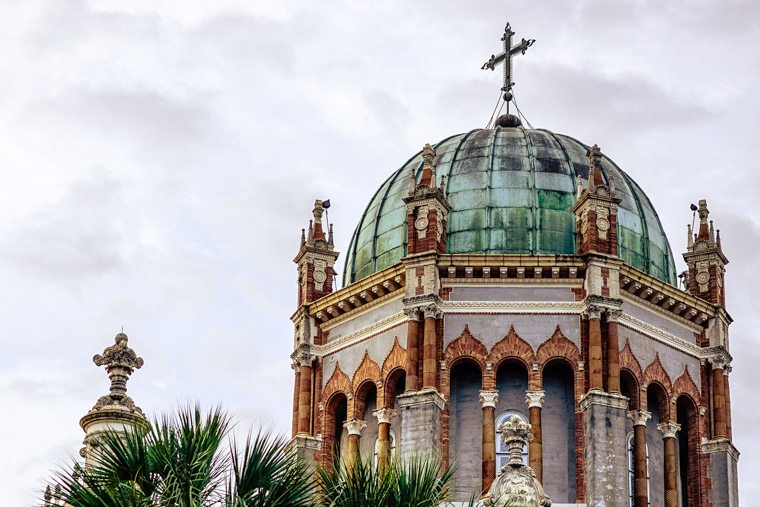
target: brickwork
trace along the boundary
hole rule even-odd
[[[471,334],[468,326],[465,326],[460,336],[446,347],[444,355],[447,366],[449,371],[460,358],[469,358],[477,362],[483,372],[486,368],[486,364],[488,353],[487,348]],[[488,387],[484,386],[484,389],[493,389]]]
[[[642,382],[645,384],[657,383],[663,388],[668,399],[669,399],[672,394],[672,384],[668,375],[665,371],[659,358],[659,353],[655,353],[655,359],[644,370],[642,377]],[[665,407],[665,411],[661,413],[664,419],[667,419],[666,415],[669,414],[669,408]]]
[[[369,352],[365,349],[364,355],[362,361],[354,374],[352,382],[353,389],[355,393],[358,393],[358,389],[359,385],[366,381],[376,382],[377,380],[381,378],[379,365],[369,357]]]
[[[323,391],[324,395],[322,396],[326,399],[330,397],[337,392],[348,393],[352,391],[352,386],[351,381],[348,376],[340,369],[339,362],[336,362],[334,370],[327,382]]]
[[[515,359],[522,363],[526,371],[531,372],[533,363],[535,359],[535,355],[531,346],[517,334],[512,324],[507,335],[495,344],[488,355],[486,361],[492,364],[492,371],[496,372],[501,364],[505,361],[511,359]],[[540,379],[537,383],[534,379],[534,382],[529,382],[528,390],[540,390]],[[492,389],[488,385],[484,385],[484,389]]]
[[[417,390],[419,387],[419,350],[420,324],[418,320],[410,318],[407,325],[407,356],[406,360],[407,382],[407,390]]]
[[[672,390],[673,395],[677,397],[683,394],[687,394],[695,402],[701,398],[697,387],[690,375],[687,367],[684,367],[684,372],[674,381]]]

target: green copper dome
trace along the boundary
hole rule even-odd
[[[438,178],[443,177],[446,197],[452,208],[448,221],[447,253],[456,254],[577,254],[575,215],[570,209],[577,197],[576,175],[580,175],[585,186],[588,173],[587,146],[572,138],[541,129],[532,130],[521,127],[477,130],[447,138],[435,145]],[[364,212],[350,242],[344,269],[343,285],[352,283],[394,264],[406,255],[407,239],[404,197],[408,195],[410,167],[415,169],[416,179],[421,178],[422,160],[419,152],[386,180],[375,194]],[[617,222],[618,254],[626,263],[675,286],[675,270],[672,252],[657,215],[648,198],[638,185],[610,159],[604,156],[601,165],[605,183],[612,174],[621,203],[618,208]]]

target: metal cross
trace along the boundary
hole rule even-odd
[[[519,45],[512,47],[512,38],[515,33],[511,29],[511,25],[507,23],[504,34],[501,39],[504,44],[504,51],[496,55],[492,55],[490,59],[480,68],[483,70],[494,70],[497,65],[504,62],[504,84],[501,90],[504,92],[504,99],[507,103],[507,112],[509,112],[509,102],[512,98],[511,90],[515,83],[512,80],[512,55],[525,54],[526,50],[536,41],[533,39],[526,39],[524,37]]]

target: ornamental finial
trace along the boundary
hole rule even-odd
[[[99,399],[95,409],[108,405],[121,405],[140,411],[126,394],[126,384],[133,371],[142,367],[144,363],[143,359],[137,356],[133,349],[128,347],[128,336],[121,331],[115,338],[115,344],[105,349],[102,355],[97,354],[93,357],[93,361],[96,366],[105,366],[111,382],[110,394]]]

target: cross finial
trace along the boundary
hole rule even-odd
[[[512,38],[514,34],[508,22],[501,40],[503,43],[503,51],[497,55],[492,55],[490,59],[480,68],[483,70],[495,70],[496,66],[503,62],[504,63],[503,84],[502,90],[504,99],[507,103],[507,113],[509,113],[509,103],[513,97],[511,90],[515,83],[512,80],[512,56],[519,54],[524,54],[529,47],[535,42],[535,39],[525,39],[524,37],[519,45],[512,47]]]

